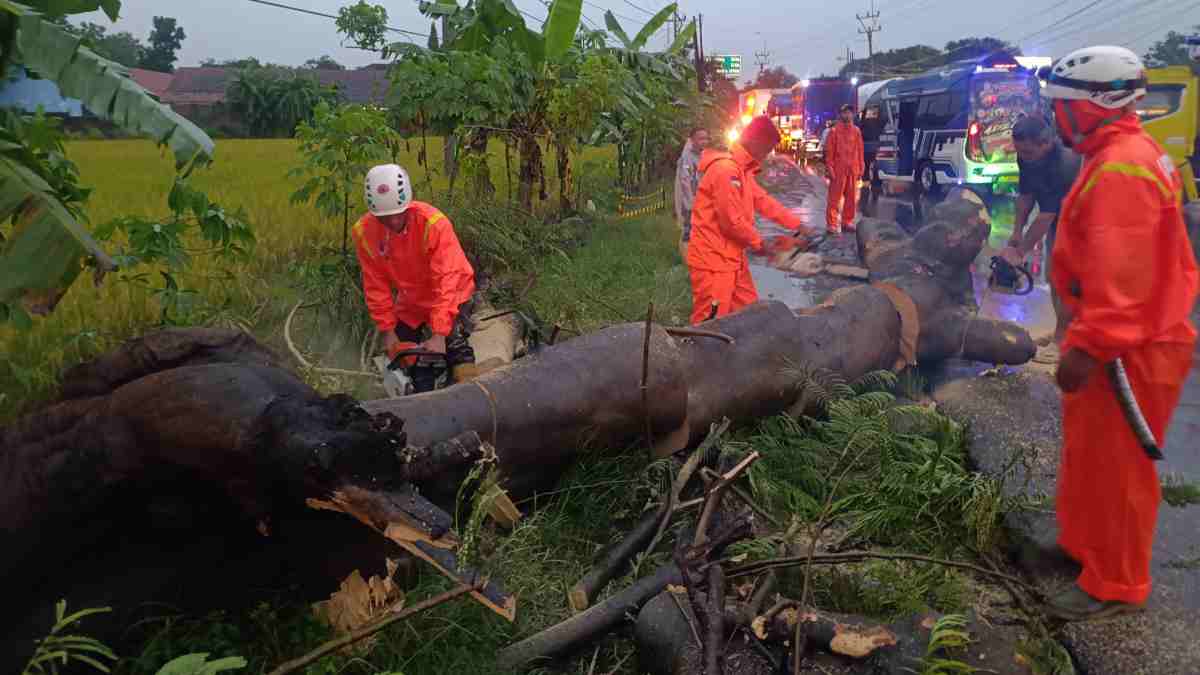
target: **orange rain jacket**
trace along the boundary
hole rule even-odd
[[[387,229],[375,216],[366,213],[354,226],[352,231],[362,272],[365,299],[370,315],[381,332],[393,330],[399,322],[415,329],[426,322],[434,334],[448,336],[462,304],[469,300],[475,289],[474,272],[463,251],[450,221],[441,211],[426,203],[414,201],[404,213],[406,224],[402,233]]]
[[[1196,333],[1188,318],[1197,297],[1198,274],[1181,211],[1182,179],[1168,156],[1141,128],[1136,116],[1130,115],[1089,135],[1078,147],[1087,160],[1063,204],[1053,254],[1052,283],[1072,316],[1061,350],[1081,349],[1104,364],[1121,357],[1136,399],[1155,437],[1162,443],[1191,365]],[[1125,418],[1109,378],[1100,365],[1078,391],[1063,394],[1063,444],[1056,499],[1060,546],[1083,566],[1078,585],[1094,598],[1141,604],[1151,592],[1150,561],[1161,493],[1156,467],[1147,457]]]
[[[864,155],[863,138],[861,132],[855,124],[838,121],[831,130],[825,143],[824,152],[825,163],[830,173],[838,177],[846,175],[853,176],[855,180],[864,173]]]
[[[693,206],[691,239],[687,254],[687,265],[692,269],[727,272],[740,269],[747,261],[745,250],[761,248],[762,240],[755,224],[755,211],[789,229],[798,229],[802,223],[800,218],[766,193],[755,178],[761,167],[750,154],[735,143],[731,152],[705,150],[698,165],[702,175]]]
[[[1073,316],[1062,348],[1080,348],[1102,362],[1109,362],[1127,350],[1151,342],[1194,342],[1197,333],[1188,320],[1197,296],[1198,272],[1183,220],[1181,199],[1182,179],[1166,153],[1143,130],[1133,114],[1088,135],[1079,148],[1087,160],[1062,206],[1062,217],[1053,254],[1052,281]]]

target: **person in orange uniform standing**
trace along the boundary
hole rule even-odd
[[[352,232],[360,265],[367,308],[382,338],[385,351],[391,356],[403,342],[418,343],[423,350],[446,354],[448,366],[456,382],[471,379],[476,375],[474,353],[468,341],[470,332],[462,307],[470,301],[475,288],[474,272],[461,247],[450,220],[434,206],[412,199],[412,184],[405,170],[398,165],[390,164],[373,167],[366,176],[365,195],[369,210],[353,227]],[[437,371],[417,364],[412,373],[414,389],[418,392],[433,390]]]
[[[1043,95],[1054,101],[1056,124],[1063,141],[1085,157],[1081,172],[1062,205],[1050,279],[1070,312],[1056,377],[1063,394],[1063,445],[1056,504],[1061,549],[1083,566],[1075,585],[1049,603],[1049,613],[1070,621],[1096,618],[1139,609],[1151,592],[1150,561],[1160,495],[1158,472],[1127,422],[1106,368],[1118,357],[1127,371],[1134,397],[1160,446],[1190,367],[1197,332],[1189,320],[1200,283],[1181,209],[1182,180],[1166,152],[1142,129],[1133,104],[1147,92],[1144,66],[1136,54],[1124,48],[1101,46],[1074,51],[1053,65]]]
[[[702,173],[692,210],[692,231],[686,259],[690,273],[693,296],[692,325],[734,312],[757,301],[758,295],[750,272],[746,249],[761,252],[767,250],[755,224],[755,211],[789,229],[798,229],[802,223],[800,218],[766,193],[756,180],[761,164],[779,142],[779,132],[769,118],[761,116],[753,119],[745,128],[729,152],[706,150],[701,157],[699,168]]]
[[[854,109],[849,105],[842,105],[839,114],[839,121],[829,134],[825,147],[825,160],[830,182],[828,192],[826,220],[828,233],[839,234],[844,230],[850,232],[855,230],[854,220],[857,213],[858,191],[858,182],[864,171],[864,150],[862,133],[854,123]]]

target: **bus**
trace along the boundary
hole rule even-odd
[[[892,81],[883,87],[882,99],[887,108],[888,122],[881,135],[875,163],[881,180],[890,186],[915,188],[918,192],[937,198],[947,186],[962,185],[974,191],[989,205],[993,196],[1016,193],[1019,172],[1011,134],[1012,125],[1024,115],[1046,114],[1036,73],[1023,67],[1007,53],[999,52],[977,59],[951,63],[918,76]]]

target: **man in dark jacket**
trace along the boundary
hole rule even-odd
[[[1050,279],[1050,263],[1061,205],[1080,171],[1081,159],[1076,153],[1064,147],[1058,140],[1054,130],[1042,116],[1033,115],[1021,119],[1013,127],[1013,137],[1018,156],[1019,184],[1013,233],[1002,255],[1011,263],[1020,264],[1044,238],[1045,276]],[[1069,318],[1059,297],[1052,287],[1051,295],[1056,315],[1054,342],[1038,360],[1056,360],[1056,345],[1062,338]],[[1039,212],[1035,219],[1026,227],[1035,204]]]

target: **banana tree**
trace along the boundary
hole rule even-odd
[[[677,10],[673,3],[666,6],[649,20],[632,39],[610,10],[604,16],[609,33],[619,44],[610,50],[633,74],[624,83],[623,90],[616,98],[616,105],[604,113],[593,137],[594,142],[606,140],[617,145],[619,170],[623,183],[630,189],[648,180],[654,162],[664,148],[673,144],[676,139],[680,118],[676,103],[690,87],[691,72],[683,53],[695,35],[695,22],[689,22],[664,52],[647,52],[645,48],[650,38],[661,29]]]
[[[115,268],[115,263],[101,248],[82,223],[83,217],[74,173],[61,171],[61,147],[39,147],[28,138],[25,127],[16,122],[6,124],[0,143],[0,224],[0,256],[0,321],[11,320],[20,325],[29,323],[29,314],[48,314],[80,273],[86,258],[94,267],[98,276]],[[214,142],[197,127],[150,96],[130,78],[127,69],[83,47],[80,39],[44,17],[70,15],[102,9],[114,21],[121,7],[120,0],[32,0],[27,4],[0,0],[0,64],[19,63],[39,76],[57,84],[63,96],[80,100],[91,112],[131,132],[146,135],[172,151],[177,169],[186,175],[194,167],[212,160]]]

